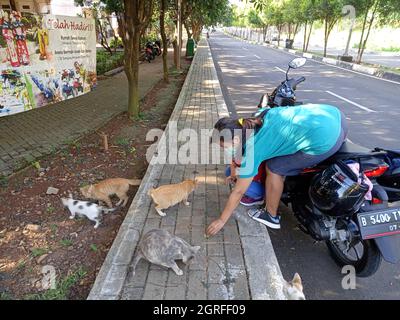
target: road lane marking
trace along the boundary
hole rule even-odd
[[[257,59],[261,59],[262,58],[257,55],[254,55]]]
[[[277,70],[286,74],[286,73],[287,72],[282,69],[278,67],[275,67],[276,70],[277,68]]]
[[[248,51],[248,49],[244,47],[241,48],[245,50]]]
[[[365,111],[373,113],[375,113],[378,111],[373,110],[361,105],[350,100],[341,96],[330,91],[325,91],[329,94],[338,98],[355,106]]]

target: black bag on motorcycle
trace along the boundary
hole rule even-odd
[[[340,216],[353,214],[359,210],[369,189],[368,185],[358,182],[359,178],[357,176],[343,161],[338,161],[313,178],[309,190],[309,196],[315,207],[322,211],[322,212],[332,216]]]
[[[390,202],[400,201],[400,151],[387,150],[387,155],[385,161],[389,166],[389,168],[382,176],[378,177],[377,182],[384,188],[388,195]]]

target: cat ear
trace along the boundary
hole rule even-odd
[[[292,280],[292,282],[293,284],[297,284],[301,286],[302,285],[302,281],[300,275],[297,273],[296,272]]]

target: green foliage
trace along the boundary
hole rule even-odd
[[[129,146],[130,142],[127,138],[122,137],[118,137],[116,141],[116,144],[122,147],[126,147]]]
[[[69,239],[62,239],[61,241],[60,239],[60,244],[65,247],[68,247],[72,245],[73,243],[73,241]]]
[[[110,42],[110,47],[113,48],[119,48],[123,47],[123,43],[121,39],[122,38],[116,38],[118,39],[113,38]]]
[[[98,76],[99,75],[101,75],[111,70],[121,66],[124,64],[124,53],[122,52],[117,52],[111,56],[108,52],[104,51],[97,51],[97,67],[96,67]]]
[[[32,248],[31,251],[31,255],[34,257],[38,257],[47,253],[48,253],[49,250],[46,248]]]
[[[98,250],[98,248],[95,244],[91,244],[90,247],[91,250],[95,252],[99,251]]]
[[[8,185],[8,178],[0,175],[0,187],[2,187],[6,188]]]
[[[256,10],[252,9],[251,9],[248,14],[247,17],[248,24],[252,27],[257,28],[263,27],[264,23],[259,14]]]

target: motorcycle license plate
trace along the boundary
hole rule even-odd
[[[362,239],[370,239],[387,236],[398,234],[400,234],[400,208],[389,208],[391,209],[380,210],[368,212],[363,212],[358,214],[358,220]]]

